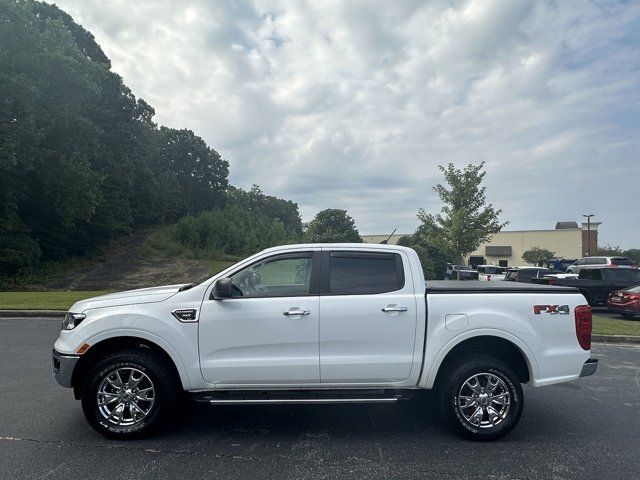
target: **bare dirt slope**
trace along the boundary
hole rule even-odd
[[[47,285],[47,289],[56,290],[122,290],[140,288],[157,285],[187,283],[197,281],[211,275],[212,269],[207,261],[176,258],[149,259],[143,258],[140,251],[146,237],[147,233],[134,233],[116,242],[109,247],[101,261],[91,264],[75,267]]]

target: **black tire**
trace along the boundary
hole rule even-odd
[[[441,407],[445,416],[458,432],[467,438],[478,441],[487,441],[499,438],[511,431],[517,424],[521,416],[524,404],[524,399],[519,377],[506,364],[491,356],[479,354],[471,354],[455,358],[442,374],[438,385]],[[474,393],[466,383],[469,379],[475,384],[474,378],[478,379],[478,388],[482,385],[483,379],[496,382],[496,398],[501,401],[506,395],[501,398],[498,392],[508,393],[508,406],[506,411],[501,410],[507,406],[491,402],[491,396],[487,397],[483,388],[481,394]],[[495,412],[504,413],[504,418],[495,421],[495,425],[491,424],[489,412]],[[470,413],[476,412],[479,407],[482,413],[476,425],[468,419]],[[462,404],[467,401],[460,398],[463,392],[465,397],[476,395],[482,398],[468,400],[470,407]],[[485,406],[477,402],[488,402]],[[489,425],[482,425],[489,421]]]
[[[620,313],[621,316],[626,319],[630,319],[630,320],[635,318],[635,314],[631,313]]]
[[[115,352],[98,361],[89,372],[83,386],[82,405],[84,415],[93,428],[106,437],[120,440],[136,438],[146,435],[156,430],[167,416],[176,400],[178,392],[178,382],[170,367],[162,357],[150,349],[143,348]],[[148,386],[150,381],[153,388],[153,400],[134,400],[144,410],[149,409],[145,417],[138,420],[130,419],[133,423],[129,425],[117,425],[117,418],[109,419],[98,404],[98,390],[107,377],[114,379],[113,375],[119,368],[125,383],[127,369],[135,369],[128,371],[142,372],[146,377],[144,386]]]

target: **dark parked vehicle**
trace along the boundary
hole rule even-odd
[[[532,283],[532,279],[538,276],[542,276],[546,274],[554,273],[554,271],[550,269],[539,267],[520,267],[516,268],[512,268],[508,269],[505,277],[505,281],[517,282],[526,283]]]
[[[607,303],[608,310],[619,314],[625,318],[630,319],[640,315],[640,285],[609,293]]]
[[[478,280],[478,272],[469,268],[463,266],[459,266],[448,263],[447,265],[447,269],[444,276],[445,280]]]
[[[614,291],[623,290],[629,287],[640,284],[640,271],[636,269],[606,268],[597,268],[582,269],[579,273],[578,278],[574,278],[558,279],[554,285],[574,287],[578,288],[591,306],[606,306],[609,294]]]

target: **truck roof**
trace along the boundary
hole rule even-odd
[[[389,250],[413,252],[414,250],[408,247],[386,244],[351,243],[309,243],[305,244],[299,244],[283,245],[267,248],[259,253],[279,252],[277,251],[296,249],[294,250],[313,248],[338,249],[350,249],[373,250],[380,250],[382,251]]]

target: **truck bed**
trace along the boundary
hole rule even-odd
[[[440,294],[453,293],[555,293],[559,294],[574,293],[578,292],[578,288],[556,286],[503,281],[499,282],[467,281],[426,281],[426,293],[436,293]]]

